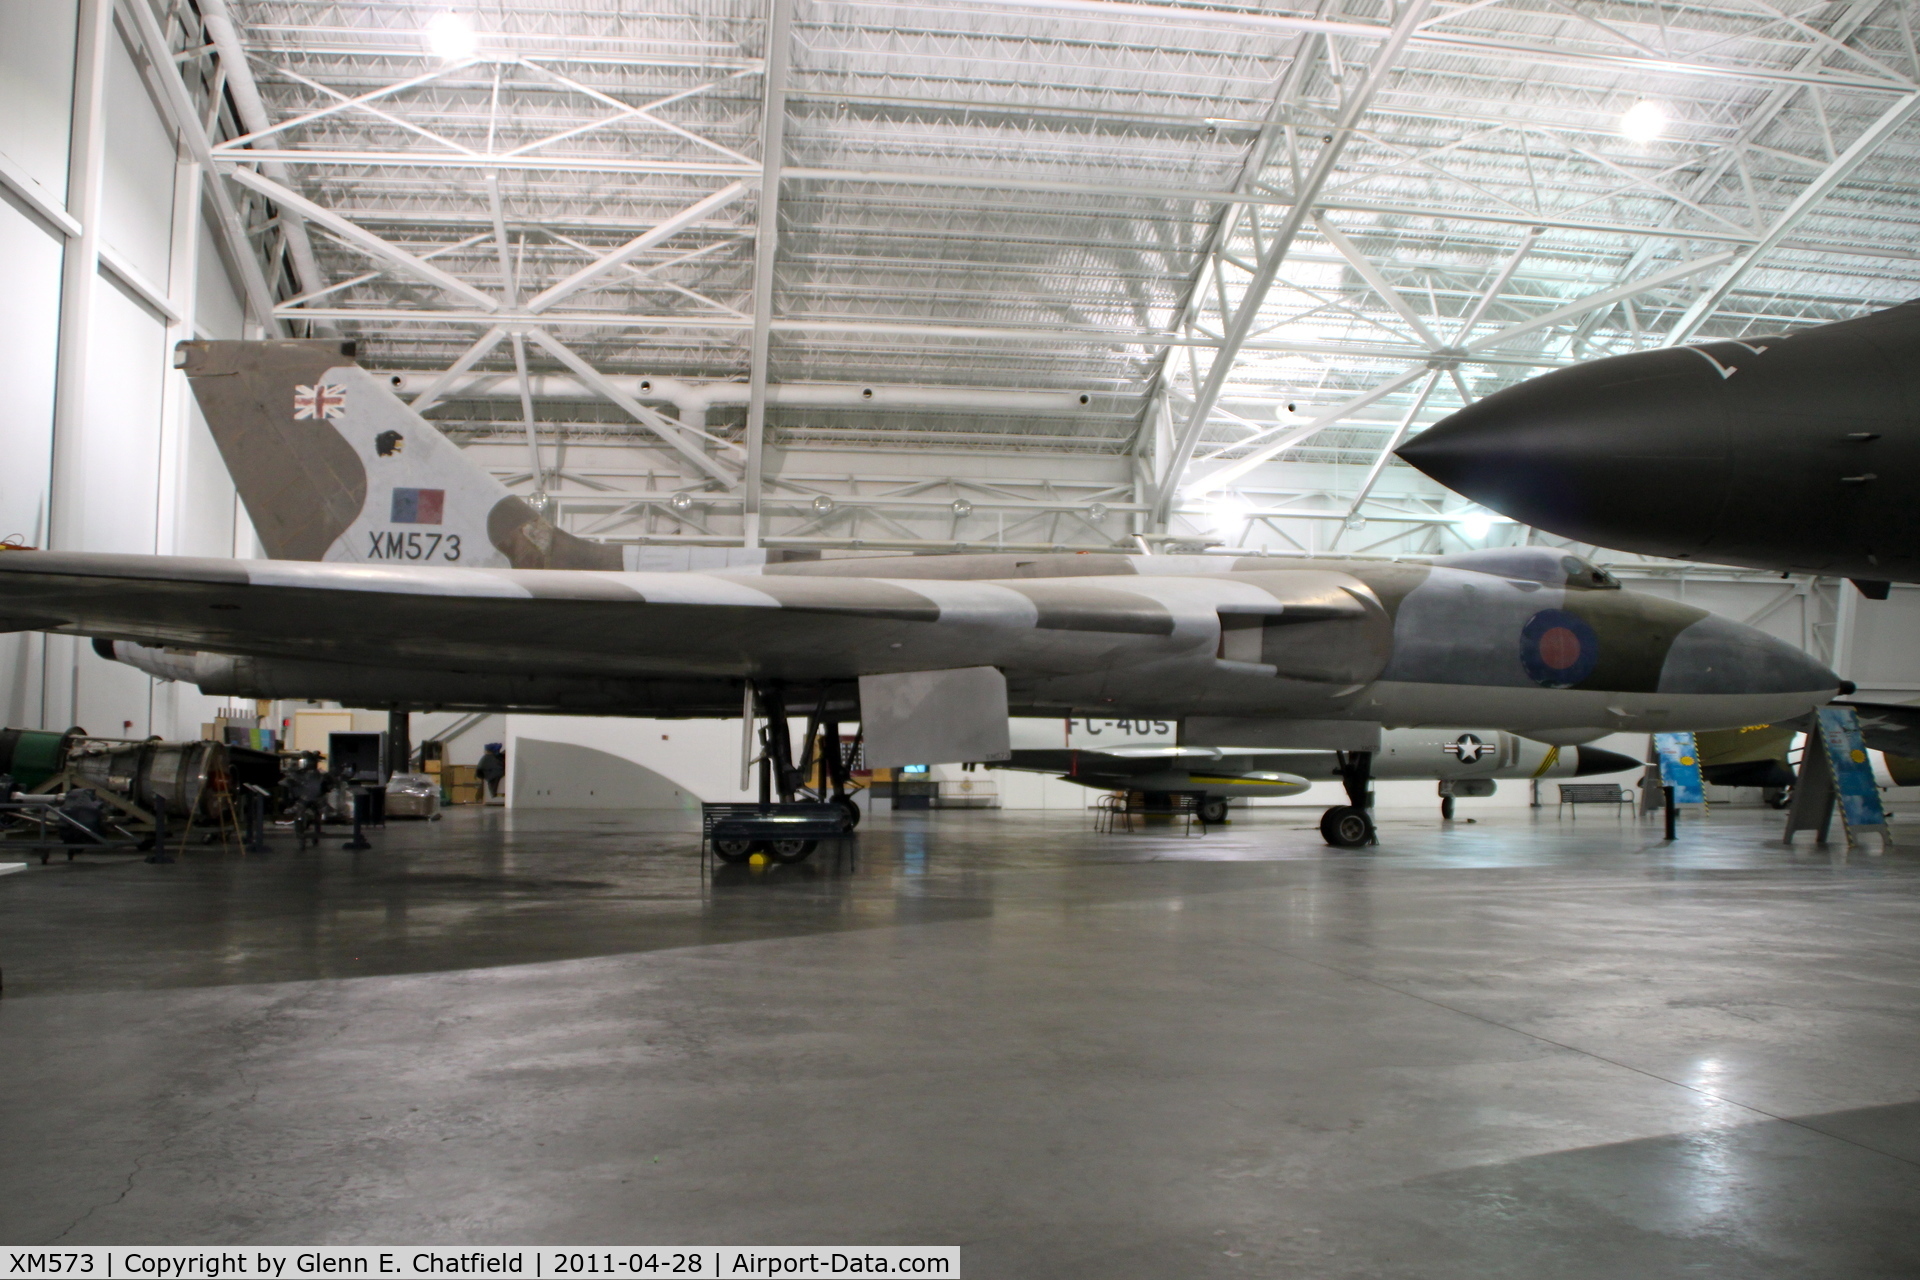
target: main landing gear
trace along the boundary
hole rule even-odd
[[[841,832],[851,832],[861,819],[861,810],[848,793],[850,774],[847,757],[842,751],[838,715],[827,711],[829,693],[823,690],[818,707],[810,714],[799,762],[795,764],[784,698],[777,684],[755,684],[754,695],[763,719],[759,768],[759,802],[771,806],[777,793],[781,805],[825,803],[839,812]],[[714,838],[712,851],[723,862],[741,865],[758,853],[785,865],[804,861],[816,851],[818,838],[756,839]],[[816,758],[820,765],[820,786],[816,789],[808,785]]]
[[[1320,830],[1327,843],[1338,848],[1356,848],[1378,844],[1372,817],[1371,752],[1337,752],[1336,756],[1338,771],[1350,803],[1328,809],[1321,818]]]

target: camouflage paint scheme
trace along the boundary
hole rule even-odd
[[[1141,558],[1150,573],[994,581],[728,573],[630,573],[250,562],[77,553],[15,552],[0,556],[0,609],[36,628],[248,658],[256,674],[284,659],[353,680],[351,668],[384,670],[423,690],[405,700],[419,707],[436,681],[468,681],[473,702],[498,706],[491,681],[586,682],[599,693],[625,692],[601,708],[608,713],[723,715],[737,710],[739,679],[781,680],[804,691],[870,674],[992,665],[1005,672],[1016,714],[1225,715],[1423,725],[1479,724],[1518,732],[1578,726],[1619,730],[1727,727],[1787,719],[1829,701],[1840,681],[1797,648],[1686,605],[1618,590],[1524,579],[1444,564],[1318,562],[1221,572],[1210,558]],[[1572,616],[1589,628],[1599,651],[1591,675],[1564,688],[1529,674],[1524,629],[1541,612]]]
[[[333,341],[185,341],[176,347],[176,365],[185,372],[265,550],[272,559],[353,562],[391,560],[489,567],[620,569],[620,548],[579,539],[542,520],[529,504],[461,456],[459,449],[396,397],[389,386],[351,360],[351,345]],[[442,493],[444,505],[431,521],[397,519],[396,489]]]
[[[845,713],[857,676],[991,665],[1004,672],[1014,714],[1264,718],[1412,726],[1482,725],[1509,731],[1703,729],[1785,720],[1830,700],[1839,679],[1791,645],[1684,604],[1625,591],[1593,565],[1540,548],[1485,551],[1418,562],[1101,554],[908,556],[771,564],[711,572],[620,572],[620,551],[561,532],[481,471],[336,342],[182,343],[179,357],[273,560],[248,562],[30,551],[0,555],[0,608],[13,627],[92,635],[103,654],[231,696],[324,698],[365,705],[713,716],[739,714],[742,679],[784,681],[794,707],[821,698]],[[388,556],[395,522],[443,539]],[[448,560],[445,537],[460,538],[460,559]]]

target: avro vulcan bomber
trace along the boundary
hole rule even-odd
[[[1920,582],[1920,301],[1850,320],[1814,327],[1786,336],[1755,336],[1645,351],[1561,369],[1501,390],[1446,418],[1399,449],[1398,455],[1445,486],[1516,520],[1581,542],[1651,555],[1851,578],[1870,596],[1883,599],[1888,582]]]
[[[910,557],[758,566],[718,572],[623,572],[602,549],[570,539],[471,465],[334,343],[183,344],[187,371],[271,552],[296,544],[319,563],[25,551],[0,554],[0,610],[11,627],[89,636],[105,654],[233,696],[332,698],[351,703],[671,716],[740,716],[749,687],[837,720],[860,718],[873,748],[879,723],[904,726],[899,763],[1007,759],[1007,715],[1178,718],[1191,745],[1322,747],[1369,759],[1384,726],[1478,726],[1571,745],[1621,730],[1704,729],[1788,720],[1830,700],[1841,682],[1807,654],[1761,632],[1679,602],[1632,593],[1583,560],[1537,549],[1485,552],[1425,562],[1107,555]],[[298,477],[266,461],[278,447],[302,461]],[[255,452],[242,459],[232,436],[244,428]],[[1364,805],[1364,776],[1348,788]]]

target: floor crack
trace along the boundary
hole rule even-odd
[[[136,1156],[120,1193],[111,1200],[90,1207],[61,1232],[46,1243],[59,1243],[79,1227],[95,1213],[115,1206],[123,1202],[130,1193],[147,1159],[165,1149],[165,1144],[155,1151]]]

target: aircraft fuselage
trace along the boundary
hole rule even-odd
[[[1920,303],[1910,303],[1852,320],[1809,328],[1789,336],[1754,336],[1632,353],[1554,371],[1492,394],[1443,420],[1399,449],[1399,456],[1450,488],[1521,522],[1582,542],[1650,555],[1847,577],[1867,583],[1920,581]]]

